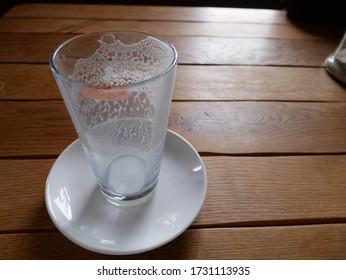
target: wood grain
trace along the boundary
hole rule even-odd
[[[334,51],[344,32],[344,27],[319,24],[305,24],[289,21],[285,11],[251,9],[106,5],[50,4],[22,4],[13,8],[0,19],[0,204],[0,259],[346,259],[346,88],[330,77],[323,68],[325,58]],[[208,173],[208,193],[201,211],[189,229],[171,243],[150,252],[133,256],[105,256],[82,249],[68,240],[59,232],[48,216],[44,199],[45,183],[50,169],[56,158],[77,136],[48,65],[49,58],[54,48],[77,34],[107,28],[140,29],[163,36],[178,48],[179,62],[169,123],[169,128],[183,136],[195,147],[202,157]]]
[[[249,154],[342,153],[346,153],[346,103],[330,103],[252,102],[189,102],[177,103],[173,102],[169,122],[169,128],[180,134],[191,142],[199,152],[230,154]],[[0,134],[5,136],[0,139],[0,153],[1,157],[16,156],[26,156],[57,155],[76,138],[76,135],[63,101],[27,102],[0,102]]]
[[[176,46],[179,54],[179,58],[178,62],[182,64],[219,64],[266,65],[323,66],[326,57],[335,50],[338,42],[333,40],[299,40],[277,39],[249,38],[213,37],[173,36],[164,36]],[[0,62],[47,63],[54,48],[66,40],[74,36],[69,34],[40,34],[20,33],[22,34],[4,33],[0,42]]]
[[[57,87],[52,73],[50,70],[49,65],[45,64],[0,64],[0,100],[40,100],[61,99],[60,93]]]
[[[331,78],[323,68],[270,67],[226,66],[179,65],[178,67],[174,91],[173,100],[178,101],[188,100],[193,101],[212,100],[229,101],[234,100],[311,101],[346,101],[346,89]],[[32,64],[0,64],[0,100],[39,100],[62,99],[48,65]]]
[[[306,101],[346,101],[346,89],[331,78],[323,68],[282,67],[242,66],[204,66],[196,65],[192,66],[184,65],[179,65],[176,78],[174,94],[174,100],[220,100],[224,101],[237,100],[249,100]]]
[[[2,34],[2,40],[0,40],[0,62],[14,62],[37,63],[48,63],[50,56],[55,48],[60,44],[72,37],[71,35],[61,34],[35,34],[27,33],[23,34],[11,33],[9,34]]]
[[[312,260],[317,259],[346,259],[346,224],[328,224],[326,225],[316,225],[281,227],[228,228],[214,229],[198,229],[188,230],[175,240],[168,244],[155,250],[137,255],[123,256],[111,256],[94,253],[81,248],[71,242],[59,233],[52,232],[48,233],[40,233],[4,234],[0,235],[0,259],[128,259],[133,260],[140,259],[190,259],[194,260],[205,259],[217,260],[222,259],[269,259],[291,259],[295,260],[304,259]]]
[[[180,56],[179,62],[191,64],[221,64],[258,65],[281,65],[286,66],[290,65],[299,66],[323,66],[325,59],[330,53],[334,51],[338,41],[293,40],[277,39],[247,38],[191,37],[186,37],[166,36],[176,47]]]
[[[44,194],[46,179],[55,159],[48,159],[46,160],[0,160],[0,166],[1,170],[0,177],[0,232],[23,231],[34,231],[48,229],[56,229],[51,221],[46,210]]]
[[[317,27],[317,26],[312,27],[305,25],[277,25],[274,29],[271,24],[236,23],[204,22],[184,22],[164,21],[160,22],[148,21],[98,21],[75,30],[76,33],[95,32],[93,31],[112,29],[127,29],[142,30],[151,33],[158,34],[162,36],[197,36],[220,37],[240,37],[263,38],[288,39],[321,40],[328,38],[334,39],[339,37],[341,40],[344,31],[343,27],[333,26],[328,27],[324,26]]]
[[[68,33],[72,32],[78,28],[82,28],[87,25],[90,25],[93,21],[85,19],[46,19],[24,18],[12,18],[0,17],[0,32],[5,33]]]
[[[208,194],[204,205],[198,217],[193,223],[193,227],[250,226],[264,225],[268,226],[294,224],[315,223],[346,222],[346,208],[345,204],[346,196],[346,156],[313,156],[291,157],[203,157],[206,166],[208,177]],[[24,232],[55,229],[47,213],[44,198],[45,185],[46,179],[55,159],[38,159],[36,160],[0,160],[0,185],[4,186],[0,190],[0,232]],[[12,188],[6,186],[16,186],[16,191]]]
[[[284,11],[275,10],[226,8],[204,7],[194,7],[150,6],[139,6],[133,5],[129,6],[123,5],[84,5],[72,4],[67,5],[61,4],[23,4],[16,6],[4,15],[4,17],[37,18],[90,19],[111,19],[134,20],[152,20],[156,21],[161,20],[193,21],[202,22],[233,22],[256,23],[261,23],[280,24],[289,22]]]
[[[3,110],[0,113],[2,119],[0,133],[2,136],[0,142],[1,150],[0,154],[3,156],[15,155],[20,156],[48,156],[60,154],[67,145],[77,138],[75,131],[66,109],[62,102],[48,102],[35,102],[31,103],[24,102],[20,103],[14,102],[1,102],[0,106]]]
[[[190,22],[168,21],[157,21],[101,20],[73,19],[17,18],[4,17],[0,19],[0,32],[5,33],[33,33],[68,33],[72,32],[77,34],[102,30],[127,29],[139,30],[164,36],[186,36],[237,37],[267,38],[288,39],[302,39],[311,40],[309,39],[321,40],[329,38],[333,39],[342,37],[344,30],[342,26],[309,25],[305,24],[289,25],[276,25],[274,29],[272,24],[234,23],[210,22]]]
[[[300,153],[344,153],[346,149],[346,117],[345,113],[346,103],[327,104],[321,103],[296,103],[274,102],[235,102],[227,103],[211,102],[201,102],[196,104],[190,103],[173,104],[169,123],[169,127],[186,138],[201,152],[236,154],[254,154],[287,153],[291,154]]]
[[[206,166],[208,177],[208,193],[206,201],[202,210],[196,221],[198,225],[210,226],[231,225],[244,225],[248,224],[255,225],[300,224],[319,221],[336,220],[346,222],[346,175],[344,175],[346,168],[346,156],[311,156],[289,157],[221,157],[203,157]]]

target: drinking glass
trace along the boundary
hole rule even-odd
[[[157,184],[163,152],[177,63],[177,52],[173,45],[161,37],[143,32],[126,30],[87,33],[73,38],[63,43],[55,49],[50,59],[50,66],[85,153],[94,173],[99,186],[108,199],[115,204],[126,201],[137,201],[153,192]]]
[[[344,83],[346,83],[346,31],[345,33],[334,53],[330,54],[327,58],[325,62],[325,66],[327,71],[333,76],[340,81]]]

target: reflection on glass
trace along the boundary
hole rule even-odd
[[[192,170],[195,172],[199,172],[198,171],[202,170],[202,166],[200,165],[196,167]]]
[[[334,53],[330,54],[327,58],[325,62],[326,70],[334,77],[342,82],[346,83],[346,31],[345,34]]]

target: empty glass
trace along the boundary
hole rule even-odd
[[[101,189],[110,201],[116,204],[121,201],[132,201],[145,197],[154,190],[158,180],[168,121],[177,61],[177,52],[173,45],[158,36],[136,31],[103,31],[80,35],[61,44],[53,53],[50,60],[50,66],[87,157]]]

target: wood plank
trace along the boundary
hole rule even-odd
[[[14,8],[0,20],[0,135],[0,214],[0,259],[124,259],[346,259],[346,99],[345,89],[330,78],[322,67],[326,56],[334,50],[339,40],[338,33],[328,33],[329,28],[294,25],[288,21],[284,11],[241,9],[79,5],[67,5],[25,4]],[[47,64],[51,52],[59,44],[77,33],[114,27],[121,28],[139,28],[162,35],[175,44],[180,55],[174,99],[172,106],[169,127],[189,140],[203,156],[208,172],[208,195],[202,210],[193,224],[182,236],[161,248],[144,254],[123,257],[99,255],[79,248],[60,234],[48,217],[44,202],[45,181],[56,156],[77,137]],[[16,191],[6,186],[17,186]]]
[[[66,109],[62,102],[1,102],[0,107],[4,110],[0,111],[0,115],[4,117],[0,125],[0,133],[1,137],[0,144],[4,153],[0,153],[3,156],[17,155],[18,156],[47,156],[60,154],[67,145],[77,138],[75,131]]]
[[[175,240],[164,246],[153,251],[136,255],[124,256],[111,256],[94,253],[81,248],[71,242],[59,233],[38,233],[0,234],[0,259],[132,259],[206,259],[210,260],[221,259],[290,259],[297,260],[302,259],[306,260],[321,259],[338,259],[342,260],[346,258],[346,224],[330,224],[328,225],[293,226],[287,227],[266,227],[244,228],[200,229],[188,230]]]
[[[334,51],[337,45],[337,41],[328,40],[328,41],[271,39],[253,38],[233,38],[199,37],[184,37],[168,36],[167,38],[174,44],[177,49],[180,56],[179,62],[191,64],[220,64],[255,65],[266,65],[323,66],[325,59],[330,53]]]
[[[208,175],[208,194],[202,210],[194,222],[192,227],[249,226],[267,225],[266,226],[294,224],[315,223],[346,222],[346,156],[333,156],[272,157],[203,157]],[[0,190],[0,232],[19,232],[36,230],[54,230],[55,228],[48,215],[44,200],[45,183],[50,169],[56,159],[38,159],[36,160],[0,160],[0,185],[4,186]],[[21,187],[16,189],[5,187],[7,185]]]
[[[52,18],[75,19],[111,19],[134,20],[163,20],[186,21],[209,22],[232,22],[255,23],[267,23],[280,24],[289,22],[284,11],[275,10],[255,9],[226,8],[206,7],[183,7],[161,6],[133,5],[129,6],[125,5],[112,5],[62,4],[24,4],[16,6],[6,13],[3,17],[38,18]]]
[[[201,22],[186,22],[164,21],[139,21],[117,20],[95,20],[73,19],[57,19],[35,18],[10,18],[2,17],[0,20],[0,32],[5,33],[70,33],[68,32],[79,33],[92,32],[101,30],[124,29],[140,30],[151,33],[158,34],[162,36],[202,36],[225,37],[240,37],[267,38],[319,40],[328,38],[341,39],[345,29],[341,26],[313,25],[283,25],[239,23]]]
[[[0,64],[0,100],[38,100],[61,99],[60,93],[56,85],[52,72],[47,64]]]
[[[234,225],[239,224],[262,225],[307,223],[337,219],[346,222],[346,177],[345,173],[346,167],[346,156],[311,156],[289,157],[203,157],[206,166],[208,177],[208,195],[202,210],[195,223],[207,226]]]
[[[336,153],[346,153],[346,103],[323,103],[259,102],[187,102],[179,103],[173,102],[169,122],[169,128],[177,132],[186,138],[196,147],[199,152],[231,154],[255,154]],[[58,155],[70,143],[77,137],[64,105],[62,101],[52,101],[25,103],[27,102],[8,102],[2,101],[0,105],[0,135],[5,136],[0,139],[0,157],[15,156]]]
[[[99,30],[122,29],[128,29],[141,30],[146,32],[168,36],[198,36],[221,37],[238,37],[261,38],[291,39],[318,40],[329,38],[337,38],[341,39],[344,33],[344,27],[326,26],[316,26],[312,27],[308,26],[288,25],[256,24],[248,23],[233,23],[187,22],[153,21],[149,22],[137,21],[99,21],[75,30],[76,33],[94,32]]]
[[[346,149],[346,103],[297,103],[275,102],[240,102],[222,103],[217,102],[209,103],[205,102],[195,103],[185,102],[187,103],[173,104],[170,116],[169,127],[186,138],[201,152],[224,153],[235,154],[300,153],[344,153]]]
[[[164,36],[176,46],[179,54],[179,63],[190,64],[219,64],[266,65],[323,66],[326,57],[335,50],[338,42],[333,40],[299,40],[277,39],[214,37]],[[64,41],[72,37],[74,35],[66,34],[31,34],[27,33],[15,34],[2,34],[2,39],[0,42],[0,62],[15,62],[38,63],[47,63],[54,48]]]
[[[254,67],[242,66],[202,66],[178,65],[173,100],[220,100],[224,101],[239,100],[316,101],[346,101],[346,89],[331,78],[323,68],[268,67],[258,66]],[[62,99],[51,72],[49,66],[36,64],[0,64],[0,100],[39,100]]]
[[[87,25],[91,24],[93,21],[85,19],[65,19],[61,20],[57,19],[48,19],[16,18],[12,18],[0,17],[0,32],[3,33],[68,33],[72,32],[78,28],[82,28]]]
[[[0,62],[14,62],[37,63],[48,63],[50,56],[54,49],[60,44],[72,37],[74,35],[58,34],[60,33],[52,34],[33,34],[29,33],[21,34],[2,34],[2,40],[0,40]]]
[[[300,101],[346,101],[346,89],[331,78],[323,68],[282,67],[242,66],[205,66],[195,65],[193,66],[179,65],[177,72],[174,93],[174,100],[222,100],[226,101],[235,100],[255,100]]]
[[[1,173],[0,174],[0,202],[0,232],[18,230],[33,230],[37,229],[42,230],[55,228],[48,215],[45,204],[44,195],[45,184],[48,174],[55,159],[47,159],[45,160],[0,160]]]

